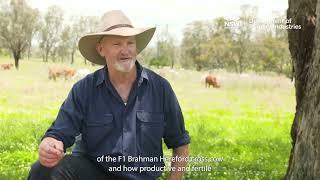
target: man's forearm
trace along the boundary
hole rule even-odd
[[[185,172],[180,170],[185,169],[182,167],[186,167],[187,163],[187,161],[185,161],[186,157],[188,157],[189,154],[188,145],[183,145],[173,150],[173,157],[177,157],[175,156],[181,157],[182,161],[172,161],[171,163],[171,167],[175,167],[170,169],[175,169],[175,171],[171,171],[169,176],[168,179],[169,180],[181,180],[184,173]]]

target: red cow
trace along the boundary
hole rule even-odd
[[[220,88],[220,86],[218,82],[216,77],[213,75],[208,75],[207,77],[206,75],[205,82],[205,87],[209,87],[209,89],[211,85],[215,88]]]
[[[48,71],[49,79],[57,80],[55,79],[59,77],[61,76],[64,76],[65,80],[67,80],[74,76],[76,72],[76,70],[72,68],[64,67],[49,67],[49,73]]]
[[[10,70],[13,66],[13,64],[9,63],[11,64],[1,64],[1,69],[6,70]]]
[[[71,78],[72,77],[76,74],[76,70],[72,68],[64,68],[64,76],[66,80]]]

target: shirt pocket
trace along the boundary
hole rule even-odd
[[[114,119],[112,114],[104,114],[102,117],[96,120],[92,120],[87,122],[86,125],[86,130],[84,134],[85,142],[86,142],[88,151],[92,153],[99,153],[99,149],[103,146],[110,136],[114,127]]]
[[[164,114],[162,113],[154,113],[150,112],[138,111],[137,114],[137,122],[138,126],[137,128],[139,145],[140,149],[140,154],[144,156],[155,157],[161,155],[162,151],[162,138],[164,134]]]

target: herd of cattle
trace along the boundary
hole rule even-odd
[[[78,80],[84,77],[89,74],[90,74],[90,70],[86,69],[77,69],[79,70],[70,67],[54,66],[48,68],[48,76],[49,80],[53,80],[56,81],[58,77],[59,78],[63,78],[66,80],[72,79],[73,80]],[[220,83],[215,75],[210,74],[205,76],[205,86],[206,88],[211,86],[214,88],[219,88],[221,87]],[[9,69],[13,68],[13,64],[9,63],[11,64],[1,64],[0,66],[2,70],[11,70]],[[165,73],[160,71],[159,74],[163,77]]]

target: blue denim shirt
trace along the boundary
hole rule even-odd
[[[115,163],[97,162],[97,157],[104,155],[114,157],[120,156],[145,157],[159,157],[163,156],[162,143],[162,138],[168,148],[175,148],[190,143],[190,138],[184,126],[184,119],[177,99],[168,81],[147,68],[144,68],[136,61],[137,73],[137,78],[134,83],[130,92],[126,106],[109,80],[107,65],[74,84],[68,96],[61,106],[57,117],[43,137],[52,137],[63,142],[65,149],[73,145],[75,141],[75,137],[81,134],[84,151],[86,156],[105,170],[112,166],[123,165],[139,167],[154,166],[164,166],[163,161],[153,162],[120,162]],[[149,171],[140,173],[132,171],[128,172],[123,171],[119,172],[114,171],[114,174],[132,179],[153,179],[161,175],[161,171]]]

